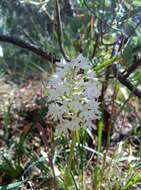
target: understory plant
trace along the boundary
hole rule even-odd
[[[65,181],[65,187],[70,190],[71,182],[70,184],[74,159],[75,151],[75,147],[77,143],[82,147],[82,141],[78,140],[83,135],[79,135],[85,131],[91,131],[96,128],[96,121],[101,117],[100,110],[100,106],[99,97],[101,93],[101,85],[96,75],[90,62],[81,54],[76,57],[76,58],[69,62],[63,60],[57,63],[57,67],[55,73],[49,78],[48,83],[48,101],[49,105],[47,117],[47,120],[53,123],[56,135],[61,135],[62,133],[66,135],[70,138],[69,142],[71,142],[70,149],[70,153],[64,175]],[[83,182],[83,175],[82,173],[81,184],[81,188],[84,189]],[[80,160],[82,155],[81,154],[78,157]]]

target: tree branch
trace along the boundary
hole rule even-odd
[[[141,98],[141,90],[139,88],[135,88],[135,86],[122,74],[123,73],[119,71],[116,64],[114,64],[113,63],[112,68],[114,75],[114,77],[118,79],[119,81],[120,82],[125,86],[132,92],[133,92],[133,94],[137,96],[139,98]]]
[[[136,61],[137,62],[133,64],[128,67],[125,75],[124,75],[127,79],[130,75],[131,74],[137,69],[137,68],[141,66],[141,59],[140,59]]]
[[[45,51],[41,49],[35,45],[24,41],[18,38],[16,38],[12,36],[1,34],[0,35],[0,41],[10,43],[14,45],[18,46],[32,52],[33,53],[39,56],[43,59],[50,61],[54,63],[58,61],[60,60],[58,59],[51,53]]]

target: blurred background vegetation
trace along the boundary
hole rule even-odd
[[[117,44],[120,44],[123,40],[120,50],[122,60],[118,63],[125,67],[126,67],[133,63],[140,53],[140,35],[141,31],[140,24],[140,1],[121,1],[116,0],[110,1],[111,0],[91,1],[61,1],[60,2],[60,10],[62,30],[62,42],[66,53],[71,59],[83,50],[83,54],[88,57],[96,64],[100,63],[113,56],[116,54],[115,50]],[[0,34],[7,34],[23,40],[47,51],[55,54],[58,59],[62,57],[60,49],[60,43],[58,37],[59,33],[55,1],[47,1],[13,0],[1,0],[0,5],[0,12],[1,16],[0,25]],[[4,55],[1,59],[1,71],[21,78],[34,72],[40,73],[39,66],[40,66],[46,70],[50,69],[48,61],[36,56],[27,50],[8,44],[1,42],[1,47]]]

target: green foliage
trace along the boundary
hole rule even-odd
[[[100,167],[98,166],[100,165],[97,165],[94,167],[93,174],[94,188],[94,189],[98,190],[100,187],[102,180],[102,171]]]
[[[121,188],[121,190],[127,190],[135,184],[141,180],[141,172],[140,171],[136,173],[132,176],[131,176],[127,182],[124,187]]]
[[[111,59],[109,59],[109,60],[99,64],[95,67],[95,71],[98,73],[103,71],[104,70],[113,63],[113,62],[117,60],[118,62],[119,56],[116,56]]]
[[[123,58],[127,63],[128,64],[133,64],[138,57],[141,51],[141,36],[140,35],[136,36],[130,37],[123,51]]]
[[[140,0],[134,0],[133,3],[135,6],[141,6],[141,4]]]
[[[0,186],[0,190],[7,190],[14,189],[19,187],[23,184],[27,182],[29,180],[25,180],[21,181],[17,181],[17,182],[6,185]]]
[[[5,174],[10,176],[11,177],[15,178],[15,179],[20,177],[22,172],[22,168],[19,164],[18,166],[15,162],[15,165],[13,165],[12,161],[9,160],[5,157],[3,157],[3,162],[0,166],[0,173],[3,173],[1,172],[5,173]]]

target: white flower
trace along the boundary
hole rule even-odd
[[[52,104],[50,105],[49,106],[48,116],[50,116],[54,121],[58,121],[56,120],[60,119],[58,120],[62,119],[62,115],[66,112],[68,112],[67,106],[66,108],[64,105]]]
[[[75,59],[73,59],[71,63],[72,65],[78,67],[76,68],[85,69],[89,69],[90,67],[90,65],[86,63],[88,63],[88,62],[86,58],[81,55],[83,54],[77,55],[79,56]]]
[[[74,100],[71,102],[70,103],[69,105],[71,105],[69,106],[76,110],[82,110],[83,108],[83,107],[80,101],[79,100],[78,98],[77,101],[74,97]]]
[[[63,124],[63,128],[67,129],[68,131],[68,129],[72,131],[78,129],[80,124],[80,119],[78,117],[74,116],[73,115],[70,121],[69,120],[65,120],[62,124]]]
[[[92,130],[90,129],[95,129],[95,127],[94,123],[90,120],[86,120],[85,124],[84,122],[84,127],[89,129]]]
[[[97,83],[95,82],[97,81],[88,81],[90,82],[86,82],[85,85],[85,93],[84,91],[85,96],[89,96],[87,97],[91,99],[98,98],[99,97],[101,92],[100,91]]]
[[[69,130],[72,131],[80,128],[81,127],[90,129],[94,127],[93,121],[99,118],[100,116],[99,104],[98,99],[100,95],[101,91],[101,87],[98,81],[90,63],[81,54],[75,59],[70,62],[66,63],[65,61],[61,60],[61,62],[56,64],[60,67],[56,69],[55,74],[49,78],[48,95],[48,100],[51,102],[49,106],[48,115],[56,125],[56,131],[65,133]]]

